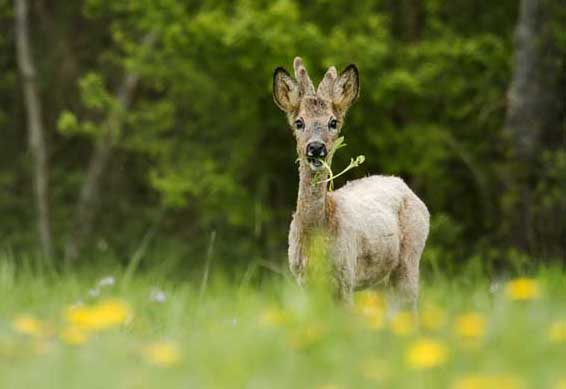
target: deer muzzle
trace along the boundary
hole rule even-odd
[[[307,144],[306,149],[306,153],[307,159],[312,168],[317,169],[322,167],[321,159],[323,159],[328,155],[327,149],[325,144],[319,141],[314,141]]]

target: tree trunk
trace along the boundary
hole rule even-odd
[[[391,22],[391,32],[393,37],[401,41],[409,43],[414,43],[419,41],[425,26],[425,19],[426,13],[421,0],[390,0],[387,4]]]
[[[557,57],[549,22],[551,15],[549,11],[551,1],[539,0],[521,0],[518,20],[515,32],[515,40],[514,69],[508,93],[508,105],[505,126],[505,133],[509,137],[511,146],[508,189],[512,200],[507,211],[510,221],[511,242],[523,251],[530,251],[533,247],[533,234],[532,191],[537,179],[536,168],[541,149],[541,139],[543,132],[556,124],[559,109],[557,84],[558,70],[555,61]]]
[[[65,248],[65,260],[67,264],[77,260],[85,240],[91,234],[100,196],[101,183],[110,160],[114,145],[117,140],[119,129],[123,123],[124,115],[131,105],[134,91],[139,81],[139,75],[127,72],[116,96],[120,108],[110,113],[108,118],[103,126],[105,132],[96,142],[94,153],[90,161],[87,173],[80,194],[71,228],[71,232]],[[150,32],[142,41],[142,46],[149,47],[154,45],[156,35]]]
[[[49,182],[47,154],[44,130],[42,120],[42,108],[37,85],[36,72],[31,52],[28,27],[28,5],[26,0],[14,0],[15,18],[15,30],[17,57],[18,66],[23,80],[23,88],[28,125],[29,146],[33,162],[33,181],[37,214],[37,226],[43,255],[46,259],[52,256],[52,242],[50,220],[48,188]]]
[[[403,3],[405,24],[404,28],[405,32],[405,39],[409,42],[416,42],[420,40],[422,31],[424,26],[424,14],[425,14],[421,0],[405,0]]]

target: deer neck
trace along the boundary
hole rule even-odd
[[[306,162],[301,161],[299,167],[300,180],[299,187],[296,214],[297,221],[301,224],[301,230],[306,231],[320,229],[326,227],[326,212],[327,190],[327,183],[318,183],[328,178],[327,172],[317,174],[313,172]]]

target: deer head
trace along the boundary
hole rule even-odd
[[[300,162],[308,164],[313,172],[322,168],[321,159],[326,159],[343,125],[345,115],[348,109],[359,96],[359,79],[357,67],[353,64],[346,67],[342,73],[338,75],[335,66],[330,67],[319,84],[316,91],[301,58],[297,57],[293,60],[295,75],[294,79],[284,68],[279,67],[275,70],[273,78],[273,97],[277,106],[287,114],[288,121],[297,141],[297,150]]]

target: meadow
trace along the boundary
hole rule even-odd
[[[207,284],[197,281],[174,281],[151,271],[134,273],[114,268],[106,274],[100,265],[96,271],[54,272],[16,265],[16,259],[7,257],[0,261],[0,388],[321,388],[566,388],[566,276],[560,268],[547,268],[525,277],[505,277],[495,280],[471,272],[455,277],[427,277],[423,280],[418,322],[408,311],[389,309],[383,290],[358,292],[354,308],[341,306],[319,290],[300,290],[288,277],[274,274],[263,277],[261,282],[237,282],[213,271]]]

